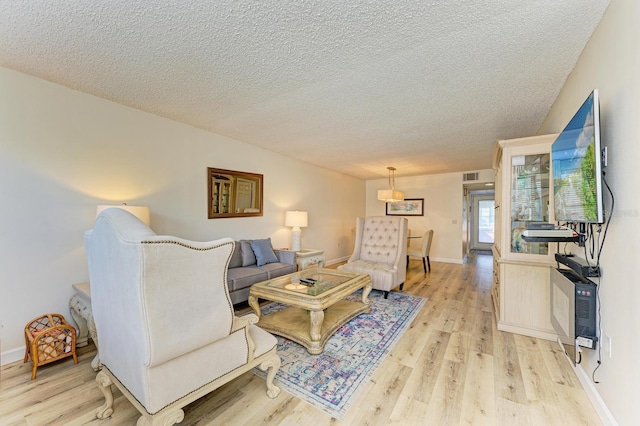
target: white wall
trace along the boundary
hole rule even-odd
[[[424,198],[424,216],[407,216],[412,235],[420,235],[429,229],[435,229],[430,254],[430,260],[452,263],[462,263],[464,255],[463,250],[464,223],[463,214],[463,183],[462,176],[464,172],[395,178],[395,188],[401,190],[405,193],[405,198]],[[377,200],[377,190],[382,189],[388,189],[388,179],[380,179],[366,181],[366,216],[386,215],[386,203]],[[479,177],[481,182],[494,180],[494,170],[482,170]],[[412,241],[412,245],[420,244]]]
[[[606,180],[615,194],[615,208],[601,258],[602,274],[599,287],[602,330],[612,338],[611,358],[603,349],[601,365],[598,369],[598,351],[584,350],[581,366],[592,388],[594,388],[620,425],[637,424],[637,410],[640,399],[640,365],[638,361],[640,342],[634,333],[640,326],[640,289],[637,266],[640,256],[640,198],[638,194],[638,161],[640,157],[640,7],[638,0],[612,0],[601,22],[587,45],[539,131],[540,134],[559,132],[594,88],[599,89],[602,126],[601,135],[603,145],[608,147],[608,166],[606,170]],[[591,382],[593,370],[598,384]],[[607,196],[606,209],[611,209]]]
[[[237,141],[123,106],[0,67],[0,295],[0,331],[2,363],[10,362],[23,356],[23,326],[32,318],[48,312],[59,312],[72,322],[68,308],[72,284],[89,280],[83,246],[83,232],[92,227],[97,204],[149,205],[151,212],[151,225],[156,232],[201,241],[227,236],[234,238],[272,238],[275,247],[290,246],[290,229],[284,226],[284,212],[289,209],[308,210],[309,226],[302,231],[303,247],[324,248],[328,262],[348,257],[351,252],[351,230],[357,217],[365,213],[365,181],[314,166]],[[264,174],[264,217],[207,220],[206,170],[207,166]]]

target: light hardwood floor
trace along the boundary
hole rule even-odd
[[[424,275],[420,260],[412,260],[404,291],[429,299],[412,325],[376,371],[343,420],[339,421],[283,391],[275,400],[268,399],[263,379],[248,373],[185,408],[184,425],[389,425],[596,425],[601,424],[577,378],[558,346],[553,342],[497,331],[490,294],[492,261],[490,256],[472,256],[465,265],[432,262],[432,272]],[[0,388],[0,425],[134,425],[139,413],[117,390],[113,418],[102,421],[93,418],[95,409],[103,403],[103,397],[94,381],[95,374],[89,365],[96,350],[91,346],[79,349],[80,365],[67,360],[38,368],[37,380],[30,381],[30,364],[16,363],[3,367]]]

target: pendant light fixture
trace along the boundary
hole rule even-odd
[[[394,183],[394,173],[396,169],[393,167],[386,167],[389,171],[389,190],[378,190],[378,200],[387,202],[388,203],[393,203],[405,200],[404,199],[404,193],[401,191],[395,190]]]

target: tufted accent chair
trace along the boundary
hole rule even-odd
[[[391,216],[374,216],[357,219],[355,244],[354,251],[347,263],[338,267],[338,269],[359,273],[370,274],[373,288],[384,292],[385,300],[388,296],[389,291],[398,286],[402,289],[406,276],[406,259],[408,222],[406,218]]]
[[[254,325],[259,318],[252,314],[242,317],[235,317],[226,282],[226,271],[234,246],[233,240],[226,238],[208,242],[193,242],[170,236],[159,236],[133,215],[121,209],[110,208],[100,212],[93,229],[84,233],[92,295],[91,299],[102,369],[95,378],[106,400],[95,415],[102,420],[113,413],[113,383],[141,413],[137,425],[170,425],[181,422],[184,416],[183,407],[256,366],[267,371],[267,395],[274,399],[280,391],[272,382],[281,362],[276,352],[276,338]]]

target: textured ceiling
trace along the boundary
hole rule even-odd
[[[0,0],[0,65],[129,106],[189,124],[364,179],[386,178],[388,165],[397,167],[396,177],[491,168],[491,149],[496,139],[535,135],[608,4],[609,0],[407,0],[314,0],[224,0],[156,1],[127,0],[98,1]]]

